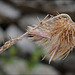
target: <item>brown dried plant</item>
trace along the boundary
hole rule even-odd
[[[47,15],[41,22],[39,19],[40,24],[36,26],[37,25],[29,26],[27,32],[23,34],[23,35],[15,39],[12,39],[10,36],[10,40],[4,43],[4,44],[0,49],[0,53],[7,49],[8,48],[12,45],[14,44],[25,37],[25,36],[30,35],[32,35],[32,37],[27,38],[30,40],[37,40],[37,41],[36,43],[42,46],[43,46],[43,47],[47,52],[47,53],[43,58],[42,60],[44,60],[47,55],[51,55],[50,56],[49,64],[52,60],[58,59],[56,58],[63,59],[61,58],[66,58],[70,52],[71,51],[72,51],[75,45],[75,23],[73,22],[68,14],[59,14],[59,15],[52,17],[48,18],[49,15]]]

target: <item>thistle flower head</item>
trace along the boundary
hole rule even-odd
[[[69,15],[65,14],[59,14],[59,15],[52,17],[48,18],[48,14],[41,22],[39,19],[40,24],[36,26],[37,25],[29,26],[27,32],[22,35],[21,36],[14,39],[13,40],[10,36],[10,40],[5,43],[4,44],[0,49],[0,53],[7,49],[8,48],[12,45],[14,44],[25,37],[26,36],[30,34],[31,35],[33,36],[27,39],[32,40],[37,40],[37,41],[36,43],[43,47],[47,52],[47,53],[43,58],[42,60],[44,60],[47,55],[51,56],[50,57],[49,63],[53,60],[58,59],[56,58],[63,59],[61,58],[66,58],[67,56],[70,52],[71,51],[72,51],[75,45],[75,24],[71,19]]]
[[[68,55],[75,45],[75,24],[71,19],[69,15],[65,14],[60,14],[56,16],[51,18],[47,18],[47,17],[43,19],[40,23],[40,26],[37,28],[36,29],[34,28],[35,26],[28,27],[30,28],[28,30],[30,31],[29,35],[30,34],[34,36],[29,38],[31,40],[37,40],[37,43],[42,46],[44,47],[44,48],[47,52],[47,53],[43,58],[42,60],[44,60],[47,55],[51,55],[50,56],[49,64],[51,61],[52,60],[56,60],[54,59],[60,58],[58,59],[64,58]]]

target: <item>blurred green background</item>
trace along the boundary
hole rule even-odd
[[[8,40],[9,40],[8,34],[13,38],[15,38],[21,35],[26,32],[27,26],[35,24],[39,24],[38,19],[37,21],[37,16],[42,20],[47,14],[56,15],[57,15],[57,12],[61,14],[62,13],[66,13],[70,15],[73,21],[75,21],[75,1],[73,0],[0,0],[0,46],[4,45],[3,44],[3,40],[7,41]],[[0,75],[14,75],[23,75],[21,74],[28,75],[42,75],[48,75],[46,74],[53,75],[75,75],[75,51],[73,50],[65,60],[56,60],[51,62],[51,64],[48,63],[49,57],[42,61],[43,56],[46,54],[46,51],[45,51],[41,48],[38,46],[32,41],[31,42],[27,41],[27,37],[25,37],[25,38],[18,42],[2,53],[0,55]]]

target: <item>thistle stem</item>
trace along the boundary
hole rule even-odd
[[[11,38],[10,40],[4,43],[4,44],[0,49],[0,53],[1,53],[12,45],[19,41],[20,40],[21,40],[30,33],[31,29],[30,31],[28,31],[19,37],[18,37],[14,39]],[[45,25],[41,22],[38,26],[35,27],[31,30],[34,30],[43,25]]]

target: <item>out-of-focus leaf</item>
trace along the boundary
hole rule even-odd
[[[14,56],[17,52],[16,48],[13,46],[12,45],[9,49],[9,56]]]
[[[27,61],[28,68],[30,68],[30,69],[34,67],[39,61],[41,54],[41,49],[42,48],[36,47],[36,49],[34,53],[32,55],[30,59],[30,60]],[[41,61],[41,60],[40,59],[40,61]]]

